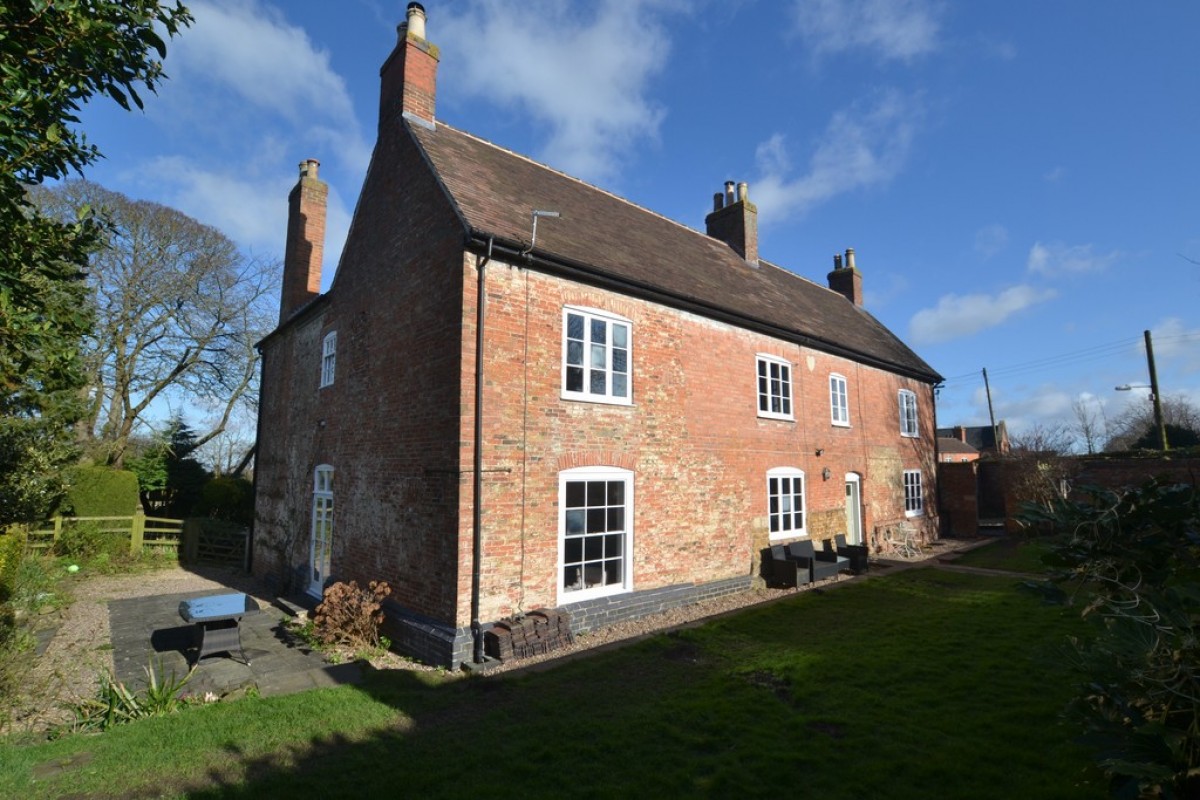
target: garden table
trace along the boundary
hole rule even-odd
[[[244,664],[249,665],[240,639],[240,622],[243,616],[260,611],[258,603],[249,595],[238,593],[202,597],[183,601],[179,604],[179,613],[185,622],[196,625],[197,664],[207,656],[223,652],[232,657],[236,649]]]

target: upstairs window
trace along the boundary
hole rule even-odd
[[[903,474],[903,480],[905,511],[905,517],[921,516],[924,512],[923,502],[922,473],[918,470],[905,470]]]
[[[829,382],[830,386],[831,420],[832,424],[838,426],[849,426],[848,399],[847,381],[845,377],[836,373],[830,375]]]
[[[900,434],[906,437],[918,437],[917,400],[915,393],[908,390],[900,390],[899,396]]]
[[[331,331],[323,338],[321,365],[321,372],[320,387],[323,388],[334,384],[336,361],[336,331]]]
[[[562,380],[562,394],[563,398],[615,404],[631,404],[631,324],[629,320],[591,309],[564,308],[564,321]]]
[[[771,539],[793,538],[806,535],[804,491],[804,472],[794,468],[775,468],[768,471],[768,500],[769,534]]]
[[[760,355],[757,359],[757,381],[758,415],[763,417],[793,420],[792,401],[791,366],[788,362],[768,356]]]

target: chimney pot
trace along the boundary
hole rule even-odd
[[[845,252],[845,268],[850,269],[856,269],[855,257],[855,253],[853,248],[847,248]]]
[[[833,258],[834,268],[835,270],[839,270],[843,268],[843,263],[841,254],[834,254]]]
[[[748,200],[748,184],[745,182],[739,182],[737,185],[737,198],[739,202],[744,202]]]
[[[723,207],[723,193],[719,192],[713,195],[713,211],[720,211]]]
[[[420,3],[412,2],[408,4],[406,12],[407,33],[423,40],[425,39],[425,27],[426,13],[424,8]]]
[[[318,179],[319,161],[315,159],[308,159],[300,163],[300,177],[303,178],[307,177],[313,179]]]
[[[726,181],[724,185],[725,205],[732,205],[735,201],[735,185],[733,181]]]

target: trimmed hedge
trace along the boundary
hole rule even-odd
[[[137,476],[133,472],[102,467],[72,467],[67,476],[70,488],[59,512],[67,515],[87,517],[94,516],[132,516],[140,507]]]

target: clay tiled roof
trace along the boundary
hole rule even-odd
[[[871,315],[836,292],[764,261],[755,269],[724,243],[566,175],[441,123],[432,128],[406,122],[471,233],[513,243],[529,243],[532,209],[559,211],[560,219],[544,220],[538,225],[536,257],[582,266],[602,276],[679,301],[684,307],[704,309],[766,327],[823,350],[843,354],[929,382],[940,382],[941,376]]]
[[[956,438],[938,436],[938,448],[942,453],[959,454],[979,454],[977,448]]]

